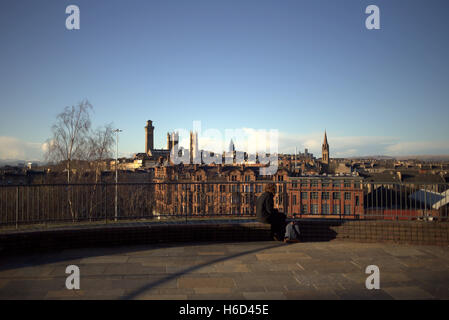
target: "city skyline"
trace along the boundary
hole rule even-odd
[[[366,30],[365,25],[367,1],[348,1],[343,5],[329,1],[317,3],[310,1],[195,1],[189,2],[135,1],[127,4],[116,1],[77,1],[81,14],[81,29],[69,31],[65,27],[65,9],[71,1],[3,1],[0,6],[1,40],[5,48],[0,54],[1,119],[0,124],[0,159],[42,160],[42,147],[51,134],[51,126],[62,109],[86,98],[94,105],[93,127],[112,122],[123,131],[120,135],[120,155],[127,156],[144,151],[143,127],[147,118],[155,121],[155,148],[165,147],[166,133],[181,127],[192,131],[192,121],[201,120],[204,130],[214,128],[224,133],[226,129],[241,129],[250,131],[277,129],[279,133],[279,153],[308,150],[320,158],[324,129],[328,134],[331,158],[377,155],[399,156],[432,154],[449,156],[449,131],[446,123],[449,116],[448,42],[443,40],[449,23],[444,15],[449,6],[446,1],[374,1],[381,11],[381,30]],[[211,141],[203,147],[199,138],[200,149],[208,149],[208,145],[229,145],[229,140]]]

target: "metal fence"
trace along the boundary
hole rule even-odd
[[[19,226],[33,224],[64,222],[77,222],[150,219],[155,220],[177,219],[184,220],[199,218],[234,217],[255,217],[256,199],[263,191],[264,185],[271,181],[257,182],[213,182],[179,183],[175,182],[157,183],[82,184],[27,185],[15,186],[0,186],[0,225]],[[319,182],[304,179],[300,181],[277,182],[277,192],[275,198],[275,206],[290,217],[303,218],[397,220],[422,220],[447,221],[448,215],[449,184],[404,184],[333,181]]]

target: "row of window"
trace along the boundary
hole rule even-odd
[[[330,200],[330,193],[328,192],[322,192],[321,197],[322,200]],[[340,192],[333,192],[332,195],[332,199],[335,200],[339,200],[341,199],[340,194]],[[310,195],[310,199],[313,200],[317,200],[318,198],[318,193],[316,192],[311,192]],[[351,193],[345,191],[344,196],[344,200],[351,200],[352,198]],[[309,200],[307,192],[301,192],[301,199],[304,200]],[[296,194],[292,195],[292,204],[295,205],[298,203]],[[359,195],[355,195],[355,205],[358,206],[360,205],[360,200]]]
[[[308,182],[295,182],[297,181],[292,182],[292,188],[298,188],[298,184],[301,188],[306,188],[310,187],[315,188],[320,186],[320,182],[312,180],[314,181]],[[321,182],[321,187],[324,187],[323,188],[332,186],[333,187],[338,188],[342,187],[342,182],[340,181],[333,181],[332,183],[330,182]],[[356,182],[355,183],[349,182],[344,182],[343,185],[344,188],[349,188],[353,187],[357,189],[358,188],[360,188],[360,183]]]
[[[309,213],[309,208],[307,204],[303,204],[302,206],[301,204],[301,213],[304,213],[319,214],[318,208],[319,210],[318,204],[311,204],[310,207],[310,211]],[[330,209],[330,205],[328,204],[322,204],[321,207],[321,214],[331,214]],[[353,214],[352,210],[352,206],[349,204],[345,204],[344,207],[344,214]],[[340,205],[335,203],[332,207],[333,211],[332,214],[340,214]]]
[[[314,200],[319,198],[319,192],[301,192],[299,197],[303,200],[308,200],[309,198],[309,193],[310,195],[310,199]],[[331,195],[331,193],[329,192],[321,192],[321,199],[324,200],[329,200]],[[336,200],[340,200],[341,198],[341,193],[339,192],[332,192],[332,198],[332,199]],[[344,199],[347,200],[351,200],[352,198],[352,193],[350,192],[344,192]],[[293,194],[292,197],[293,203],[296,204],[296,194]],[[358,198],[358,196],[355,197]]]
[[[309,196],[309,192],[301,192],[300,195],[301,200],[317,200],[319,197],[317,192],[310,192],[310,199]],[[194,195],[188,194],[185,199],[189,201],[195,197],[198,203],[201,201],[201,195],[199,194]],[[321,192],[321,200],[330,200],[330,192]],[[341,196],[340,192],[332,192],[332,200],[340,200]],[[233,194],[231,200],[233,203],[239,202],[240,196],[239,194]],[[351,200],[353,195],[349,192],[344,192],[344,200]],[[275,197],[275,201],[277,204],[281,204],[283,199],[282,195],[278,195]],[[251,194],[247,194],[242,197],[244,203],[249,203]],[[298,203],[296,194],[292,194],[292,204],[295,205]],[[213,202],[213,196],[207,194],[207,202]],[[219,196],[221,202],[226,202],[226,195]],[[355,195],[355,200],[357,207],[359,204],[359,195]],[[168,194],[166,200],[170,200],[172,195]]]
[[[188,184],[182,184],[180,189],[185,191],[185,190],[214,192],[216,189],[214,184],[204,184],[206,185],[199,184],[195,184],[192,186]],[[256,185],[252,184],[241,187],[244,192],[254,192],[259,193],[263,192],[263,185]],[[236,192],[240,191],[240,185],[231,185],[230,187],[233,192]],[[226,192],[226,185],[219,185],[219,192]],[[278,192],[283,192],[284,190],[283,185],[277,185]],[[301,188],[308,188],[310,184],[306,183],[300,183]],[[160,190],[166,190],[168,185],[159,185],[158,188]],[[321,187],[325,188],[331,185],[328,183],[322,183]],[[298,183],[294,182],[292,184],[292,188],[298,188]],[[318,183],[311,183],[309,187],[318,187]],[[344,187],[347,188],[351,187],[351,183],[344,183]],[[360,183],[354,183],[354,188],[360,188]],[[335,184],[334,182],[333,187],[341,187],[341,183]]]
[[[310,204],[310,212],[308,205],[301,205],[301,213],[304,214],[339,214],[341,213],[339,204],[334,205],[331,212],[329,204],[321,204],[321,212],[319,212],[319,208],[317,204]],[[352,206],[348,204],[349,205],[344,205],[344,209],[343,214],[347,215],[354,214]],[[243,207],[243,213],[252,213],[254,212],[253,208]],[[199,213],[202,212],[202,209],[198,207],[194,207],[190,209],[195,213]],[[231,208],[232,213],[239,213],[239,208]],[[180,208],[181,213],[187,212],[187,208],[181,207]],[[177,211],[177,207],[175,207],[175,212]]]

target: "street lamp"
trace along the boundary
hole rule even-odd
[[[118,200],[118,133],[123,131],[119,129],[114,129],[116,130],[112,131],[116,133],[116,152],[115,171],[115,214],[115,221],[117,221],[118,213],[118,203],[117,198]]]

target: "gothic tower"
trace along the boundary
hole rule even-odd
[[[145,150],[146,154],[150,156],[152,155],[152,151],[154,147],[154,127],[151,120],[148,120],[147,123],[147,127],[146,125],[145,130],[146,136],[145,134],[146,139],[145,144]]]
[[[328,165],[329,165],[329,144],[328,144],[326,131],[325,130],[324,140],[322,146],[322,163]]]
[[[178,145],[179,137],[178,133],[177,132],[173,132],[171,133],[167,133],[167,149],[170,151],[176,146]]]
[[[190,163],[197,164],[201,164],[200,156],[198,148],[198,133],[196,132],[192,132],[191,130],[190,135]]]

